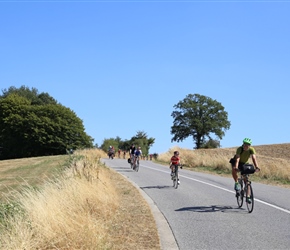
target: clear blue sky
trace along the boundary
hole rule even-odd
[[[173,106],[190,94],[201,94],[216,100],[222,104],[227,112],[231,126],[221,141],[221,147],[235,147],[241,144],[244,137],[251,137],[254,145],[290,143],[289,104],[290,90],[290,1],[120,1],[12,1],[0,1],[0,90],[13,86],[17,87],[24,86],[37,88],[39,92],[47,92],[60,103],[74,111],[83,122],[86,132],[95,139],[94,143],[101,145],[104,139],[119,136],[122,140],[129,139],[139,131],[143,131],[156,140],[150,152],[161,153],[176,145],[185,148],[193,148],[194,144],[191,137],[180,143],[172,143],[170,131],[173,121],[171,114],[174,110]]]

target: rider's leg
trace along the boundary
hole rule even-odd
[[[232,166],[232,176],[235,182],[238,182],[238,174],[236,168],[235,170],[235,166]]]
[[[174,165],[172,164],[170,165],[171,173],[171,177],[173,175],[174,169]]]
[[[238,191],[240,190],[238,180],[238,175],[237,170],[236,170],[234,165],[232,165],[232,176],[235,182],[234,188],[237,192]]]

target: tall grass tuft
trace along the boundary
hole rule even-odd
[[[110,179],[110,171],[100,165],[99,159],[104,156],[102,152],[97,150],[85,150],[74,154],[71,159],[70,166],[65,170],[60,178],[49,181],[37,190],[29,188],[15,194],[15,195],[8,204],[12,204],[16,201],[19,209],[2,215],[0,242],[0,249],[108,249],[110,244],[108,238],[108,221],[112,220],[119,203],[115,188]]]

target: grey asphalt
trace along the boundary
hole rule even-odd
[[[245,241],[247,249],[261,250],[284,249],[289,249],[290,243],[290,234],[289,230],[290,220],[290,190],[285,188],[272,186],[253,182],[255,204],[253,213],[248,213],[246,206],[239,208],[236,201],[232,178],[189,171],[184,169],[180,170],[181,184],[177,190],[172,187],[169,168],[150,161],[141,161],[139,172],[133,171],[125,160],[119,159],[110,160],[103,159],[106,165],[123,175],[136,186],[151,207],[159,233],[162,250],[178,249],[182,250],[203,249],[245,249]]]

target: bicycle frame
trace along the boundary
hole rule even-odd
[[[254,199],[253,190],[251,185],[251,181],[249,179],[249,174],[241,175],[243,174],[241,174],[238,180],[239,183],[241,188],[239,192],[238,190],[236,193],[237,202],[239,207],[242,207],[243,203],[244,199],[245,200],[249,214],[250,213],[253,211],[254,205]],[[251,200],[249,201],[248,199],[247,201],[247,197]]]
[[[139,168],[139,156],[133,155],[131,159],[131,168],[137,172],[138,172]]]

